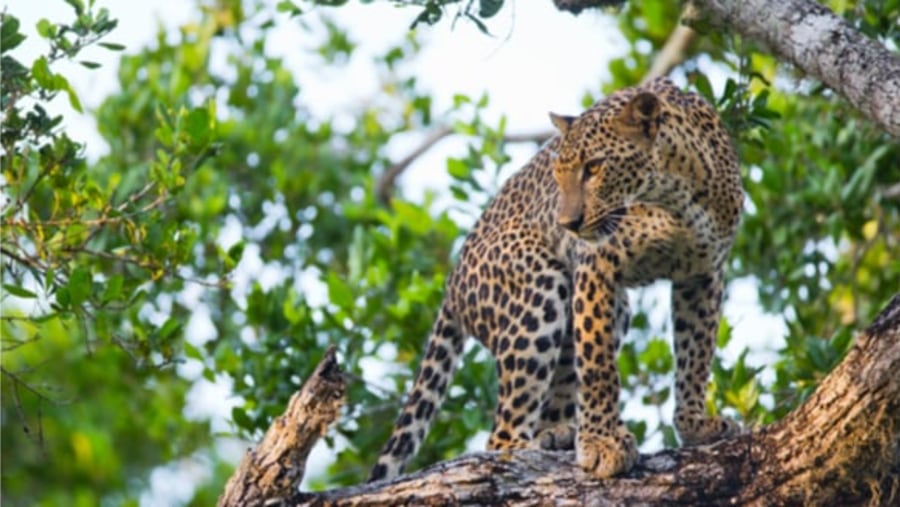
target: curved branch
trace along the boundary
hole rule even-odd
[[[433,132],[414,150],[401,160],[393,164],[382,174],[377,183],[376,190],[379,200],[384,204],[389,204],[393,194],[397,179],[414,161],[432,148],[442,140],[453,134],[453,130],[448,127],[441,127]],[[504,143],[534,143],[541,144],[553,136],[554,132],[546,131],[527,134],[507,134],[502,139]]]
[[[388,167],[386,171],[382,174],[377,183],[377,195],[380,201],[384,204],[388,204],[392,196],[396,180],[415,160],[453,132],[449,127],[442,127],[429,135],[420,145],[404,158]]]

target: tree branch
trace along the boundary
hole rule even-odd
[[[659,77],[667,76],[672,69],[684,61],[689,47],[696,37],[696,32],[684,22],[697,16],[696,9],[689,3],[683,10],[679,23],[672,32],[664,45],[656,55],[649,70],[641,82],[645,83]]]
[[[714,22],[766,46],[780,58],[791,63],[808,75],[821,81],[842,95],[855,107],[895,137],[900,137],[900,58],[878,42],[864,36],[825,6],[813,0],[693,0],[700,9],[711,16]]]
[[[813,0],[691,0],[692,4],[711,18],[713,22],[767,47],[780,58],[791,63],[808,75],[819,80],[845,97],[852,105],[895,137],[900,137],[900,58],[876,41],[866,37],[822,4]],[[587,8],[603,7],[600,4],[625,2],[603,2],[595,0],[554,0],[554,4],[561,10],[577,13]]]
[[[393,190],[395,186],[396,180],[415,160],[453,132],[449,127],[440,127],[429,135],[420,145],[409,154],[401,160],[393,164],[382,174],[377,183],[377,195],[380,201],[384,204],[388,204],[393,194]]]

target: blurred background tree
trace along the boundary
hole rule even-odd
[[[321,34],[315,57],[321,67],[347,65],[360,43],[340,23],[340,11],[304,2],[199,1],[193,19],[144,48],[131,48],[119,59],[117,90],[92,113],[109,152],[91,161],[47,105],[59,93],[78,111],[79,98],[55,64],[78,60],[87,72],[98,65],[81,57],[83,48],[125,49],[107,40],[116,14],[78,0],[69,0],[73,21],[20,27],[14,7],[2,13],[2,322],[2,491],[9,505],[99,505],[161,501],[149,493],[152,474],[174,470],[183,491],[169,502],[212,505],[232,467],[222,436],[258,437],[333,342],[352,381],[344,416],[326,437],[332,460],[309,484],[318,488],[361,481],[390,430],[440,299],[458,245],[472,219],[509,170],[514,141],[503,119],[485,119],[490,96],[457,95],[448,109],[439,109],[407,65],[419,57],[428,25],[460,21],[487,32],[505,2],[421,2],[396,12],[418,26],[377,57],[380,91],[351,113],[313,115],[301,90],[316,76],[299,74],[266,50],[266,41],[280,23]],[[763,336],[715,365],[709,407],[739,415],[747,424],[769,423],[793,408],[843,355],[857,329],[900,287],[900,164],[900,145],[827,90],[798,76],[745,41],[710,32],[694,40],[673,76],[717,103],[738,144],[747,195],[745,218],[731,259],[731,279],[752,280],[765,310],[784,316],[786,336]],[[619,359],[632,430],[647,447],[676,444],[668,411],[653,408],[670,402],[672,360],[666,323],[655,318],[653,292],[634,295],[641,305]],[[492,361],[473,345],[414,467],[461,453],[489,428],[495,389]],[[677,24],[679,10],[672,2],[645,0],[612,12],[627,43],[623,56],[596,71],[597,86],[584,92],[584,107],[611,90],[638,83]],[[400,186],[389,203],[379,201],[379,178],[394,165],[385,146],[410,131],[443,132],[464,142],[442,169],[450,175],[449,191],[414,202]],[[896,52],[900,1],[826,2],[855,25]],[[226,385],[236,397],[229,427],[217,427],[187,400],[200,378]],[[22,61],[15,50],[25,36],[46,38],[49,49],[34,61]],[[729,346],[732,328],[751,322],[724,323],[719,345]],[[766,365],[751,359],[753,353],[768,350],[775,359]]]

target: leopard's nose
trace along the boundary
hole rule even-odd
[[[580,228],[582,226],[584,217],[582,213],[575,217],[560,217],[559,222],[558,222],[560,226],[572,232],[577,232]]]

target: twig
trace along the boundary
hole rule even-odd
[[[390,166],[381,176],[377,185],[377,194],[380,201],[385,204],[389,203],[392,196],[396,180],[403,171],[416,159],[454,131],[448,127],[441,127],[426,138],[424,142],[420,145],[408,155],[398,162]]]
[[[0,253],[4,256],[8,257],[20,264],[26,266],[30,266],[36,269],[41,270],[47,269],[41,263],[30,257],[22,257],[12,252],[6,248],[0,246]]]

